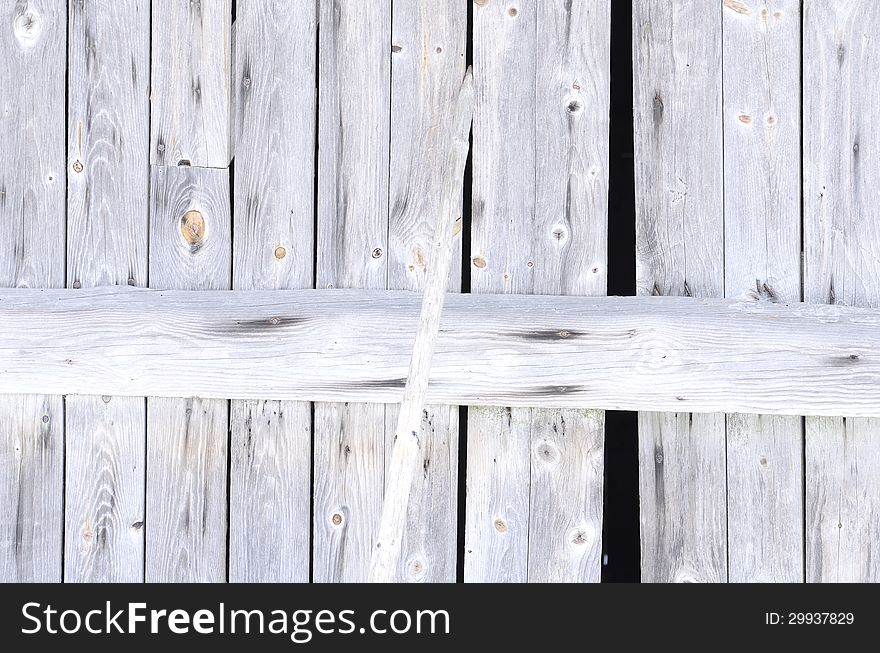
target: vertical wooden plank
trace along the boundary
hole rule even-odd
[[[393,3],[391,77],[390,206],[388,248],[388,288],[418,290],[424,286],[430,249],[442,190],[441,180],[450,173],[445,169],[455,101],[464,72],[467,29],[467,4],[459,3],[432,4],[426,0]],[[402,545],[398,577],[399,581],[454,582],[456,575],[456,538],[437,537],[437,533],[455,533],[457,526],[458,408],[454,406],[429,406],[423,414],[423,473],[414,480],[408,510],[408,524]],[[461,290],[461,223],[458,219],[448,291]],[[390,459],[399,405],[386,406],[386,464]]]
[[[606,292],[608,121],[610,97],[610,3],[604,0],[569,3],[555,0],[527,6],[477,3],[474,10],[474,43],[478,106],[474,130],[474,181],[472,285],[474,292],[503,292],[600,295]],[[485,581],[599,581],[600,571],[604,442],[604,413],[600,411],[472,408],[469,417],[468,504],[466,540],[466,579]]]
[[[186,165],[223,168],[229,164],[232,154],[230,131],[231,101],[230,84],[232,0],[152,0],[152,115],[150,137],[150,162],[155,165]]]
[[[536,221],[532,238],[534,268],[527,268],[534,281],[533,291],[542,294],[606,295],[607,278],[607,245],[610,73],[610,0],[573,2],[554,0],[538,3],[536,82]],[[531,410],[531,482],[529,544],[529,581],[534,582],[599,582],[601,574],[601,545],[604,469],[604,411],[580,410]]]
[[[237,3],[235,95],[236,172],[234,186],[233,288],[240,289],[313,288],[315,102],[317,3],[292,3],[281,0],[241,0]],[[311,408],[308,402],[235,401],[231,404],[230,523],[230,582],[305,582],[309,581]]]
[[[344,287],[385,288],[387,274],[390,113],[391,0],[366,3],[355,0],[320,0],[318,218],[317,241],[317,286],[323,288]],[[384,485],[385,406],[378,404],[316,404],[314,408],[314,580],[320,582],[363,581],[367,576],[373,540],[377,532]]]
[[[473,128],[471,290],[476,293],[534,293],[533,269],[536,264],[531,249],[535,228],[536,94],[537,10],[534,2],[510,7],[501,2],[475,3],[473,9],[473,67],[476,95]],[[526,582],[528,577],[530,417],[528,409],[471,407],[468,416],[468,444],[465,555],[465,580],[473,582]]]
[[[746,297],[761,301],[794,303],[801,299],[800,152],[800,2],[793,0],[767,0],[750,3],[724,3],[723,20],[725,293],[729,297]],[[729,578],[730,582],[801,582],[803,578],[803,444],[802,418],[735,414],[727,415],[728,532]]]
[[[226,580],[228,401],[194,398],[149,398],[147,404],[147,489],[146,582],[221,582]],[[184,167],[153,167],[151,171],[150,222],[150,288],[208,290],[229,289],[231,262],[231,219],[228,170]]]
[[[724,271],[721,91],[722,7],[695,0],[670,3],[635,0],[633,18],[635,186],[636,190],[637,292],[641,295],[723,296]],[[723,414],[639,413],[642,580],[649,582],[690,581],[726,581],[727,565],[725,418]]]
[[[811,1],[804,2],[804,213],[805,300],[809,302],[880,307],[880,226],[876,218],[876,186],[880,177],[875,158],[880,149],[880,129],[875,118],[880,108],[880,84],[875,73],[880,62],[880,6],[868,0],[824,3]],[[880,419],[806,418],[806,573],[808,582],[880,582],[880,557],[876,553],[880,536]],[[853,366],[858,364],[858,351],[854,350]]]
[[[148,0],[127,0],[106,5],[89,0],[69,4],[68,176],[68,229],[67,284],[74,288],[104,285],[147,285],[150,6]],[[65,574],[66,582],[137,582],[143,580],[144,471],[145,461],[145,400],[140,398],[71,396],[66,399]]]
[[[64,4],[44,0],[28,2],[3,2],[0,11],[0,127],[5,142],[0,150],[0,285],[8,287],[63,287],[64,281],[65,216],[64,163],[66,36],[66,18]],[[56,396],[0,396],[0,582],[60,582],[62,574],[63,399]]]

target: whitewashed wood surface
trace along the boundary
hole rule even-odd
[[[391,130],[387,288],[416,291],[422,288],[432,265],[427,256],[432,244],[437,208],[440,202],[452,124],[452,111],[465,69],[467,30],[467,3],[438,3],[427,0],[392,3],[391,94]],[[426,406],[419,438],[424,444],[422,471],[413,481],[411,501],[396,579],[403,582],[455,582],[458,538],[437,537],[437,533],[455,533],[458,526],[459,408],[448,406]],[[461,244],[462,238],[461,193],[456,201],[452,261],[447,289],[454,293],[461,289]],[[387,405],[385,435],[386,468],[390,457],[399,412],[397,405]]]
[[[234,98],[237,115],[233,127],[236,143],[234,202],[233,288],[244,289],[313,288],[315,136],[317,4],[281,2],[273,0],[242,0],[237,3]],[[257,400],[231,402],[229,581],[236,582],[304,582],[309,580],[310,532],[311,405],[303,402]]]
[[[153,391],[141,393],[150,396],[147,403],[147,461],[145,578],[147,582],[224,582],[227,577],[227,459],[229,403],[221,399],[212,399],[192,388],[178,398],[158,397]],[[231,217],[228,169],[153,166],[151,171],[150,220],[150,288],[189,288],[203,291],[231,287]]]
[[[319,93],[318,157],[317,288],[386,288],[388,273],[388,216],[390,125],[391,0],[364,3],[356,0],[319,0],[320,34],[318,72]],[[386,414],[383,404],[318,404],[314,408],[314,457],[319,463],[314,470],[314,508],[313,577],[316,582],[353,582],[366,580],[380,515],[384,486]]]
[[[104,3],[90,0],[69,4],[68,139],[67,286],[74,288],[108,285],[147,286],[149,168],[146,164],[149,126],[150,2],[143,0]],[[101,396],[73,396],[66,398],[65,582],[137,582],[144,579],[145,398]]]
[[[726,2],[723,14],[723,68],[725,295],[732,298],[753,296],[772,301],[792,302],[801,300],[801,247],[800,88],[801,16],[799,0],[764,0],[741,6]],[[734,582],[799,582],[803,580],[803,420],[793,417],[732,414],[727,416],[727,512],[729,581]]]
[[[867,416],[880,416],[879,311],[838,306],[666,297],[485,296],[448,294],[428,390],[428,402],[479,405],[558,407],[596,406],[604,409],[643,410],[652,405],[661,410]],[[420,295],[405,291],[326,290],[220,291],[155,291],[128,287],[77,290],[0,290],[0,394],[42,387],[53,393],[86,394],[156,395],[348,402],[399,402],[419,314]]]
[[[62,287],[65,275],[65,175],[64,146],[65,124],[66,14],[64,4],[48,0],[26,2],[5,2],[0,5],[0,129],[4,139],[0,152],[0,287]],[[64,431],[63,399],[58,396],[11,396],[0,398],[0,581],[60,581],[62,577],[63,503],[63,453]]]
[[[232,157],[231,116],[232,0],[152,0],[150,163],[154,165],[184,165],[225,168]]]
[[[722,6],[702,0],[661,1],[635,0],[633,4],[634,134],[636,213],[636,283],[638,295],[724,296],[724,237],[722,99]],[[697,581],[723,581],[727,579],[726,466],[725,415],[686,415],[684,405],[678,412],[639,414],[640,469],[641,579],[645,582]]]
[[[473,236],[471,256],[472,290],[479,293],[605,294],[606,278],[610,4],[604,0],[573,3],[555,1],[508,6],[502,3],[474,3],[474,61],[477,90],[473,161]],[[473,408],[469,410],[468,491],[465,543],[465,576],[468,581],[598,581],[600,574],[604,416],[595,412]]]
[[[433,206],[426,207],[427,211],[435,214],[434,234],[426,257],[426,264],[429,268],[425,276],[420,314],[402,398],[400,403],[392,442],[386,447],[391,449],[386,475],[384,498],[378,533],[371,557],[368,580],[372,582],[393,582],[398,577],[401,555],[411,522],[408,518],[411,508],[417,517],[425,507],[412,499],[412,494],[420,494],[419,489],[431,462],[425,455],[429,448],[426,437],[437,437],[435,432],[422,433],[423,422],[431,420],[426,398],[434,350],[439,330],[454,253],[455,227],[461,225],[460,211],[465,169],[468,157],[474,98],[473,76],[469,68],[464,77],[451,111],[454,119],[444,121],[447,128],[446,142],[438,151],[438,158],[445,162],[441,172],[441,194]],[[415,570],[423,565],[417,556],[406,564]],[[424,533],[428,530],[421,519],[414,522],[418,530]],[[455,487],[446,486],[441,491],[455,491]],[[448,104],[444,111],[450,112]]]
[[[880,87],[876,73],[880,60],[880,5],[869,0],[827,3],[810,0],[804,3],[804,74],[804,297],[809,301],[839,305],[880,307],[880,224],[876,216],[877,199],[876,186],[880,178],[875,159],[880,148],[880,128],[877,118],[880,107]],[[880,582],[880,558],[877,554],[880,525],[880,419],[852,419],[856,415],[844,412],[844,419],[806,419],[806,581],[811,582]]]

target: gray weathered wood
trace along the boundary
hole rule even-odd
[[[150,162],[155,165],[177,165],[184,161],[187,165],[222,168],[227,166],[232,156],[231,141],[231,92],[230,85],[232,0],[152,0],[152,70],[150,148]]]
[[[236,157],[233,265],[233,287],[242,289],[313,288],[315,102],[317,3],[291,3],[283,0],[248,0],[238,2],[236,25],[235,119]],[[309,579],[311,410],[309,403],[262,401],[233,401],[231,409],[230,517],[229,570],[231,582],[303,582]]]
[[[796,0],[765,0],[748,3],[725,3],[723,17],[725,294],[729,297],[752,296],[769,301],[793,302],[801,299],[800,162],[800,2]],[[729,576],[730,582],[799,582],[803,580],[803,424],[800,418],[734,414],[727,416],[727,491]]]
[[[878,310],[832,306],[663,297],[614,298],[450,294],[446,300],[428,391],[429,403],[549,407],[595,406],[604,409],[752,413],[880,416]],[[402,291],[151,291],[129,288],[79,290],[0,290],[0,393],[46,391],[50,393],[144,395],[349,402],[400,402],[419,312],[419,294]]]
[[[537,9],[533,2],[513,8],[499,1],[473,5],[473,48],[476,103],[473,127],[471,285],[472,293],[533,292],[531,241],[536,240],[535,227],[536,97]],[[509,581],[525,582],[528,578],[529,492],[529,419],[502,411],[472,407],[468,412],[468,444],[465,549],[465,580],[478,582]]]
[[[67,398],[65,420],[66,443],[65,560],[64,570],[65,582],[141,582],[144,576],[145,461],[146,405],[142,397],[114,397],[106,396],[72,396]]]
[[[181,398],[149,398],[147,404],[147,462],[149,473],[147,481],[146,578],[148,582],[220,582],[226,580],[228,401],[199,398],[206,396],[193,387]],[[203,290],[230,288],[231,248],[231,223],[228,170],[184,167],[153,167],[151,171],[150,222],[150,287],[155,288],[187,288]]]
[[[791,305],[682,298],[584,298],[540,296],[451,296],[447,297],[427,397],[433,403],[550,407],[596,406],[603,409],[709,412],[878,416],[878,335],[872,332],[880,322],[877,310],[802,304]],[[97,290],[0,290],[0,393],[45,391],[62,394],[104,394],[117,387],[117,394],[349,402],[398,402],[401,397],[419,312],[419,295],[403,291],[311,291],[161,292],[124,288]]]
[[[804,62],[804,213],[805,299],[819,303],[880,307],[880,225],[876,218],[876,188],[880,175],[874,158],[880,149],[880,129],[876,117],[880,108],[880,87],[876,73],[880,60],[880,4],[866,0],[820,4],[811,0],[804,3]],[[880,420],[848,419],[808,419],[806,425],[806,573],[808,581],[880,582],[880,559],[877,548],[880,526]]]
[[[536,217],[531,241],[533,292],[544,294],[605,295],[607,284],[607,234],[610,78],[610,0],[592,0],[573,3],[563,0],[538,3],[538,22],[536,74]],[[599,582],[601,573],[601,546],[604,472],[604,412],[574,409],[557,411],[532,410],[530,441],[531,473],[530,477],[529,582]]]
[[[149,0],[129,0],[107,4],[90,1],[69,3],[68,180],[67,287],[79,288],[100,285],[147,285],[148,213],[148,165],[150,11]],[[66,582],[135,582],[143,580],[144,467],[145,463],[145,401],[141,398],[71,396],[66,401],[65,574]]]
[[[61,287],[64,282],[65,212],[64,160],[66,37],[66,14],[64,4],[45,0],[29,2],[4,2],[0,8],[0,53],[0,134],[4,135],[0,155],[0,287]],[[63,398],[13,396],[0,399],[0,561],[0,581],[61,581],[62,566]]]
[[[469,137],[473,112],[473,77],[469,68],[464,78],[454,106],[450,111],[453,115],[453,121],[445,121],[449,133],[446,146],[450,151],[440,157],[445,160],[442,181],[442,194],[435,208],[437,224],[426,263],[431,266],[425,277],[420,315],[394,435],[390,460],[387,467],[384,499],[377,539],[371,558],[369,577],[370,582],[392,582],[397,577],[401,551],[408,526],[408,508],[413,507],[418,513],[425,507],[409,501],[418,468],[423,472],[430,461],[424,458],[427,448],[422,430],[426,397],[433,355],[437,340],[449,276],[453,261],[455,225],[460,223],[459,211],[463,189],[463,177],[469,150]],[[440,491],[448,491],[453,488],[445,487]]]
[[[319,140],[317,242],[317,288],[386,288],[387,274],[390,111],[391,1],[387,0],[366,3],[356,0],[320,0],[319,95]],[[376,536],[384,486],[385,407],[381,405],[315,405],[314,446],[315,466],[313,572],[315,581],[364,581],[367,576],[371,551]]]
[[[724,296],[723,158],[721,101],[722,7],[698,0],[684,0],[674,3],[634,0],[633,32],[637,293],[643,295]],[[651,582],[686,581],[722,581],[727,579],[726,475],[724,415],[688,415],[680,412],[663,415],[644,413],[639,416],[642,580]]]
[[[475,62],[479,103],[474,132],[474,193],[472,275],[474,292],[530,292],[592,295],[605,293],[606,279],[610,4],[605,0],[571,3],[555,1],[520,7],[481,3],[475,6]],[[600,573],[602,485],[603,416],[594,414],[586,420],[580,411],[511,411],[472,409],[469,414],[468,519],[466,542],[467,580],[598,581]]]
[[[393,3],[391,61],[391,132],[387,287],[393,289],[420,290],[431,267],[427,256],[433,235],[434,218],[442,189],[443,168],[451,126],[451,110],[464,73],[467,30],[467,3],[437,3],[421,0]],[[454,582],[456,575],[456,538],[436,537],[437,533],[454,532],[457,527],[458,467],[458,408],[454,406],[428,406],[422,420],[423,473],[417,476],[412,487],[408,523],[397,580],[420,582]],[[449,292],[461,290],[461,219],[455,225],[452,266],[449,276]],[[386,454],[390,454],[399,412],[396,405],[386,406]],[[461,217],[460,200],[455,215]]]

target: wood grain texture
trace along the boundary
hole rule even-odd
[[[230,288],[231,280],[231,217],[228,170],[154,166],[151,170],[150,215],[150,288],[166,289],[215,290]]]
[[[73,396],[66,400],[65,431],[67,435],[65,500],[65,582],[142,582],[144,577],[144,561],[146,414],[145,400],[139,397]]]
[[[537,6],[530,2],[514,9],[495,2],[473,5],[473,48],[476,103],[474,119],[472,163],[471,288],[473,293],[534,292],[534,281],[531,274],[535,264],[530,247],[536,232],[535,218]],[[474,407],[468,410],[468,447],[465,552],[465,581],[470,582],[524,582],[528,580],[529,493],[529,423],[527,415],[515,415],[500,411]]]
[[[365,3],[354,0],[320,0],[319,89],[319,126],[317,246],[317,288],[386,288],[388,271],[388,216],[390,125],[390,84],[391,0]],[[367,576],[371,551],[376,536],[384,486],[385,407],[377,404],[364,406],[316,404],[315,408],[314,457],[323,464],[315,466],[313,578],[319,582],[364,581]]]
[[[574,3],[562,0],[538,3],[536,73],[536,201],[535,231],[532,235],[534,292],[545,294],[606,295],[607,253],[610,74],[610,0],[594,0]],[[529,582],[599,582],[601,573],[601,544],[604,472],[604,413],[597,411],[575,410],[550,411],[532,410],[530,439],[531,477],[529,543]]]
[[[436,205],[429,210],[436,215],[435,231],[427,258],[430,269],[425,278],[421,309],[403,394],[395,425],[390,457],[386,471],[385,493],[377,540],[372,553],[368,581],[373,582],[393,582],[398,576],[401,551],[405,546],[408,527],[412,525],[407,513],[412,508],[418,515],[424,507],[411,502],[414,485],[417,494],[430,466],[430,459],[425,458],[427,434],[421,433],[424,423],[431,420],[426,408],[427,388],[453,260],[456,223],[460,225],[460,211],[465,169],[469,151],[469,138],[473,113],[474,89],[472,71],[467,69],[454,105],[445,110],[453,114],[453,121],[447,123],[447,141],[438,155],[445,161],[441,180],[442,193]],[[409,563],[414,569],[425,565],[417,558]],[[443,493],[457,488],[447,486],[439,489]],[[441,471],[441,478],[449,476]]]
[[[145,578],[147,582],[224,582],[226,578],[227,497],[226,489],[227,455],[228,401],[193,399],[149,398],[147,402],[147,514]]]
[[[472,287],[475,292],[503,292],[602,295],[606,284],[610,3],[602,0],[575,3],[544,2],[531,6],[475,5],[474,34],[478,103],[474,132],[474,178]],[[525,411],[525,415],[500,415],[495,411],[469,410],[468,521],[466,540],[466,575],[468,580],[597,581],[600,576],[603,418],[585,420],[579,411]],[[530,473],[535,473],[527,514],[511,521],[498,511],[522,512],[520,484],[529,487]],[[506,507],[504,498],[490,495],[501,490],[513,491],[514,503]],[[513,479],[491,479],[495,473],[520,474]],[[525,460],[498,462],[500,456],[525,456]],[[475,466],[492,460],[486,468]]]
[[[226,580],[227,498],[227,453],[229,405],[225,400],[199,398],[198,393],[190,390],[184,398],[149,398],[147,404],[147,463],[149,471],[147,483],[146,578],[147,582],[221,582]],[[225,289],[230,287],[231,251],[231,224],[228,170],[184,167],[152,167],[150,205],[150,287],[155,288],[189,288],[197,290]]]
[[[446,171],[444,167],[452,125],[452,109],[464,71],[467,30],[467,7],[465,3],[432,3],[427,0],[395,3],[392,8],[390,173],[387,288],[419,291],[433,266],[428,258]],[[457,527],[459,410],[454,406],[428,406],[422,417],[420,438],[424,445],[422,470],[413,483],[397,581],[454,582],[456,575],[456,538],[437,537],[437,533],[453,533]],[[455,209],[452,263],[448,279],[448,291],[455,292],[461,289],[461,201],[459,196]],[[391,452],[399,410],[394,404],[386,407],[386,452]]]
[[[150,162],[154,165],[186,165],[223,168],[228,165],[232,156],[231,139],[231,99],[230,76],[232,49],[231,31],[232,15],[232,0],[152,0],[152,72],[150,150]]]
[[[728,3],[723,12],[725,294],[729,297],[749,296],[768,301],[792,302],[801,299],[800,156],[800,81],[801,25],[800,2],[792,0],[767,0],[750,4],[747,13]],[[736,414],[727,416],[728,544],[730,582],[802,582],[803,576],[803,424],[796,418]]]
[[[447,295],[428,391],[429,403],[576,408],[585,404],[605,409],[751,413],[880,416],[880,334],[874,332],[880,322],[878,310],[834,306],[665,297],[597,297],[497,295]],[[258,291],[154,291],[124,287],[81,290],[0,290],[0,393],[31,392],[132,395],[321,401],[399,402],[402,395],[419,314],[420,295],[405,291],[328,290]]]
[[[0,90],[0,128],[4,141],[0,153],[0,287],[59,287],[64,285],[65,214],[64,153],[65,110],[64,103],[66,56],[66,18],[63,3],[45,1],[5,2],[0,9]],[[0,581],[61,581],[62,557],[63,400],[59,397],[29,397],[19,396],[0,399],[0,516]]]
[[[875,214],[878,171],[874,158],[880,147],[880,131],[876,119],[880,89],[875,72],[880,61],[880,7],[874,2],[855,0],[831,4],[809,1],[804,4],[804,51],[813,54],[804,60],[804,298],[817,303],[877,307],[880,303],[880,229]],[[809,582],[880,582],[880,557],[877,552],[880,494],[880,477],[876,471],[880,458],[880,420],[844,419],[806,420],[806,575]]]
[[[636,279],[638,295],[722,296],[724,292],[723,158],[721,101],[722,7],[712,10],[696,0],[669,3],[635,0],[633,7],[634,122],[636,213]],[[722,581],[727,579],[725,416],[672,413],[639,415],[642,577],[643,582],[694,581]]]
[[[52,396],[18,395],[0,400],[0,470],[0,509],[4,518],[0,527],[0,582],[60,582],[62,578],[63,478],[63,407],[61,398]]]
[[[70,3],[69,24],[68,157],[68,227],[67,284],[75,288],[103,285],[147,285],[149,167],[148,163],[149,107],[150,6],[148,0],[132,0],[107,4],[90,1]],[[135,582],[143,580],[144,467],[145,463],[145,400],[136,398],[73,396],[66,399],[66,440],[65,581],[70,582]]]
[[[235,122],[236,158],[233,265],[233,287],[242,289],[313,288],[315,138],[317,3],[293,3],[276,0],[249,0],[238,3],[236,23]],[[310,514],[311,405],[301,402],[233,401],[231,408],[230,521],[230,582],[304,582],[309,580]]]

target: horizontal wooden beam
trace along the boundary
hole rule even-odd
[[[880,416],[880,311],[835,306],[663,297],[581,297],[449,294],[430,377],[428,400],[433,403],[640,410],[863,416]],[[283,291],[163,291],[118,287],[74,290],[0,290],[0,393],[22,393],[161,396],[363,402],[398,402],[402,394],[419,313],[420,295],[403,291],[325,290]]]

